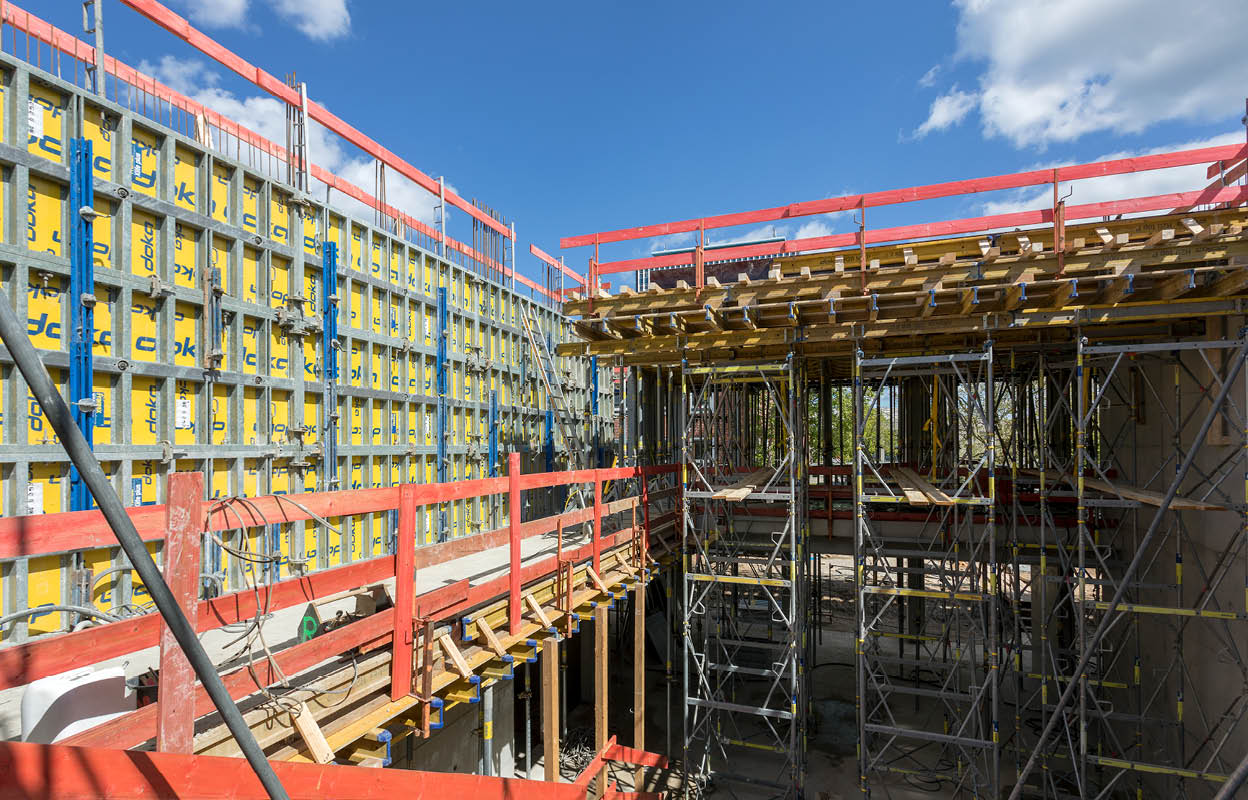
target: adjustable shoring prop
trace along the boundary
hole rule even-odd
[[[1070,681],[1053,709],[1050,717],[1027,761],[1017,778],[1008,800],[1019,800],[1026,778],[1034,768],[1049,737],[1053,732],[1065,708],[1072,698],[1099,642],[1115,619],[1113,612],[1121,602],[1127,587],[1143,560],[1145,553],[1193,463],[1202,443],[1226,400],[1248,354],[1248,340],[1238,350],[1230,372],[1222,382],[1219,392],[1175,475],[1146,532],[1138,544],[1133,558],[1123,574],[1117,590],[1108,605],[1109,612],[1103,617],[1076,666]]]
[[[288,795],[223,683],[215,667],[172,593],[81,431],[74,423],[69,407],[55,386],[15,313],[7,292],[0,289],[0,337],[90,492],[176,640],[233,737],[270,797],[276,800],[287,800]]]

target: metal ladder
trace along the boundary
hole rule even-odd
[[[555,374],[555,364],[536,320],[532,317],[533,309],[532,305],[526,305],[521,315],[525,335],[538,367],[538,373],[549,397],[556,422],[556,426],[563,438],[563,446],[569,457],[571,469],[584,469],[584,456],[563,389],[562,382]]]

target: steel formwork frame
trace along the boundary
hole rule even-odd
[[[872,774],[891,773],[925,781],[952,784],[954,796],[996,797],[1001,784],[999,719],[1002,639],[999,633],[995,477],[996,430],[992,342],[982,352],[867,359],[860,350],[855,356],[853,380],[854,432],[855,582],[857,598],[856,650],[860,780],[863,794],[870,796]],[[917,465],[929,478],[907,471],[906,496],[891,490],[876,434],[875,454],[867,444],[882,423],[884,398],[903,393],[924,395],[932,411],[927,426],[930,448],[919,448]],[[873,519],[873,509],[908,501],[933,504],[927,519],[908,546],[886,541]],[[885,654],[887,643],[898,641],[897,656]],[[897,631],[886,630],[892,612],[897,618]]]
[[[679,636],[682,641],[682,753],[685,779],[704,783],[717,778],[771,788],[784,797],[802,797],[805,774],[808,641],[806,630],[809,571],[805,553],[808,536],[805,413],[799,413],[804,395],[804,367],[792,353],[784,361],[752,364],[683,365],[681,375],[682,484],[681,515],[682,568]],[[764,773],[749,775],[731,768],[730,755],[762,751],[771,759]],[[761,503],[782,505],[780,515],[756,515]]]

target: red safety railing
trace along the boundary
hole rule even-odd
[[[694,264],[699,257],[713,257],[716,261],[792,254],[838,248],[989,231],[993,229],[1052,224],[1062,226],[1065,221],[1164,210],[1185,212],[1198,205],[1219,204],[1237,205],[1248,202],[1248,186],[1233,185],[1245,172],[1248,144],[1211,147],[964,180],[795,203],[782,206],[561,238],[561,249],[595,246],[595,255],[590,264],[590,284],[601,274]],[[1069,206],[1056,199],[1050,208],[877,229],[865,228],[865,210],[924,200],[946,198],[983,192],[1038,186],[1194,165],[1208,163],[1207,178],[1218,178],[1208,187],[1191,191]],[[857,211],[864,216],[859,231],[786,241],[688,252],[597,263],[597,248],[604,244],[838,212]]]
[[[209,506],[204,497],[201,473],[176,473],[170,477],[169,504],[127,509],[142,539],[166,542],[164,572],[175,590],[195,630],[202,632],[254,618],[260,608],[269,613],[402,575],[413,575],[415,570],[509,544],[509,569],[500,577],[472,586],[467,578],[415,597],[412,580],[396,580],[395,606],[281,651],[264,660],[222,676],[231,697],[239,698],[354,648],[412,642],[416,618],[448,618],[491,599],[507,596],[513,631],[518,619],[522,586],[555,573],[561,560],[587,561],[600,568],[602,551],[629,543],[653,524],[647,506],[643,519],[605,534],[602,520],[645,502],[645,493],[604,505],[601,492],[604,482],[646,477],[676,472],[676,466],[600,469],[520,475],[517,454],[511,455],[508,476],[437,484],[408,484],[383,488],[257,497],[229,508]],[[220,531],[398,510],[396,554],[331,568],[204,600],[197,599],[201,531]],[[162,644],[160,615],[148,614],[69,633],[49,635],[0,650],[0,689],[24,685],[34,680]],[[0,519],[0,560],[112,545],[116,541],[99,510]],[[511,515],[507,527],[417,548],[415,525],[420,506],[499,494],[507,494]],[[160,702],[113,720],[67,740],[71,744],[123,748],[136,746],[158,735]],[[519,518],[523,491],[573,484],[590,484],[594,498],[593,507],[526,521]],[[572,551],[522,564],[519,547],[522,540],[586,522],[594,526],[591,541]],[[202,687],[192,690],[187,676],[182,712],[191,707],[204,714],[212,706]],[[410,661],[397,659],[391,691],[407,694],[411,685]]]

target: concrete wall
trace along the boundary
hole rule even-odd
[[[458,705],[446,713],[445,725],[427,740],[410,737],[396,745],[392,758],[394,767],[442,772],[469,773],[481,773],[481,737],[480,704]],[[498,681],[489,690],[493,700],[492,774],[504,777],[513,777],[516,773],[514,732],[515,696],[515,681]]]

